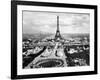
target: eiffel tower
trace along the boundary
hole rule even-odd
[[[55,37],[55,41],[58,41],[62,39],[61,34],[60,36],[59,24],[59,16],[57,16],[57,28]]]

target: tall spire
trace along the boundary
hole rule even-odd
[[[62,38],[60,34],[59,25],[59,16],[57,16],[57,28],[55,38],[56,41],[58,41],[59,39],[63,39]]]
[[[59,31],[59,16],[57,16],[57,31]]]

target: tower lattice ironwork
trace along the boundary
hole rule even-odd
[[[59,40],[62,39],[59,28],[59,16],[57,16],[57,28],[55,36],[55,40]]]

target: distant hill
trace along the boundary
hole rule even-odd
[[[45,33],[36,33],[32,34],[23,34],[23,39],[26,38],[27,38],[30,39],[28,38],[35,39],[43,39],[47,37],[51,37],[56,35],[55,34]],[[77,33],[73,34],[68,33],[70,34],[61,34],[62,37],[66,39],[71,38],[82,38],[87,37],[89,40],[89,34],[87,33],[82,34],[84,33],[81,34],[78,33],[76,34]]]

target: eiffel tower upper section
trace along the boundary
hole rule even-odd
[[[55,36],[55,40],[58,41],[61,39],[62,39],[59,28],[59,16],[57,16],[57,28]]]

